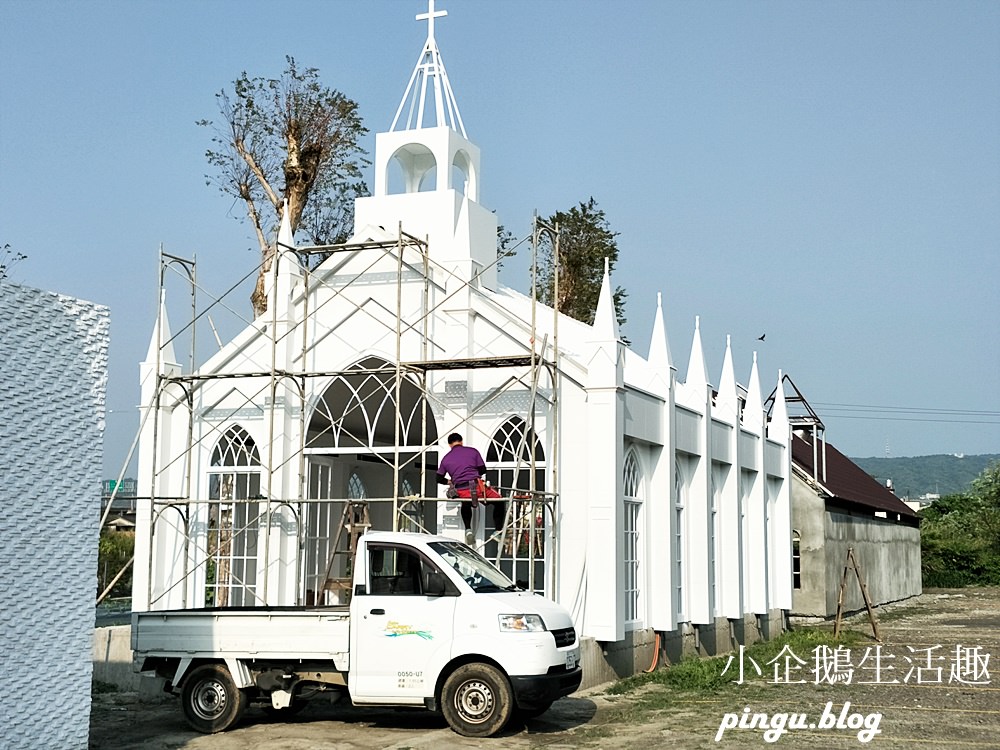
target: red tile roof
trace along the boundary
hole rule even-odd
[[[838,500],[851,504],[864,506],[871,509],[899,515],[904,518],[916,518],[916,513],[879,482],[869,475],[828,442],[825,447],[826,455],[826,476],[822,476],[822,442],[817,447],[817,457],[820,467],[820,472],[813,472],[813,443],[795,434],[792,440],[792,457],[795,464],[811,477],[813,477]]]

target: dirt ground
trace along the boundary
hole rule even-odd
[[[806,663],[782,660],[777,684],[773,665],[761,665],[762,677],[745,664],[745,684],[733,684],[713,696],[668,693],[664,687],[650,686],[623,696],[609,695],[600,687],[559,700],[544,716],[508,727],[500,737],[489,740],[466,739],[453,733],[441,717],[418,711],[360,709],[316,701],[288,722],[274,721],[261,710],[250,709],[237,728],[218,735],[200,735],[188,729],[176,699],[141,704],[133,693],[107,693],[93,697],[90,750],[249,750],[263,746],[271,750],[312,750],[362,748],[467,748],[489,745],[500,748],[641,747],[708,748],[777,746],[815,750],[870,746],[943,749],[1000,748],[1000,589],[927,590],[921,597],[879,609],[882,672],[876,673],[875,641],[853,647],[849,658],[835,671],[843,675],[853,666],[852,679],[816,685],[813,673],[815,654],[793,654]],[[777,737],[761,728],[738,728],[755,714],[766,714],[769,726],[792,723],[803,728],[787,729]],[[865,618],[854,618],[851,629],[872,633]],[[737,725],[717,739],[722,724]],[[879,729],[866,743],[865,729]],[[791,666],[787,683],[782,665]]]

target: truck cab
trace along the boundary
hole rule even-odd
[[[564,608],[540,596],[522,591],[488,561],[464,544],[446,537],[374,532],[361,537],[358,554],[367,560],[356,569],[352,601],[350,693],[355,704],[422,704],[443,710],[451,725],[494,724],[496,715],[507,713],[495,704],[505,701],[525,713],[540,713],[558,698],[573,692],[580,685],[579,646],[571,618]]]

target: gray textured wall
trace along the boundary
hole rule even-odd
[[[920,540],[919,529],[877,518],[826,510],[825,501],[796,475],[792,484],[792,527],[801,533],[801,589],[793,592],[792,616],[833,617],[837,610],[837,603],[848,547],[852,547],[874,605],[907,599],[922,592]],[[855,574],[852,569],[847,583],[844,600],[845,612],[861,611],[865,605]]]
[[[792,517],[792,528],[800,533],[800,554],[801,588],[793,591],[793,603],[791,614],[800,616],[827,617],[827,570],[826,555],[825,502],[797,476],[793,477],[791,491]]]
[[[897,601],[918,595],[922,592],[920,538],[920,529],[875,518],[860,519],[842,512],[829,512],[826,517],[827,593],[827,606],[830,613],[836,615],[838,594],[848,549],[852,546],[873,603],[880,604]],[[849,575],[844,597],[844,607],[847,612],[860,610],[866,606],[853,569]]]
[[[0,282],[0,492],[5,508],[0,517],[0,605],[3,645],[0,672],[11,678],[3,708],[3,735],[0,743],[3,747],[72,750],[88,746],[101,475],[110,319],[108,308],[58,294]]]

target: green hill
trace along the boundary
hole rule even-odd
[[[970,455],[946,455],[942,454],[913,457],[889,457],[850,458],[853,462],[884,484],[887,479],[892,479],[894,492],[900,497],[915,498],[928,493],[944,495],[960,493],[968,489],[969,483],[991,464],[1000,460],[1000,454]]]

